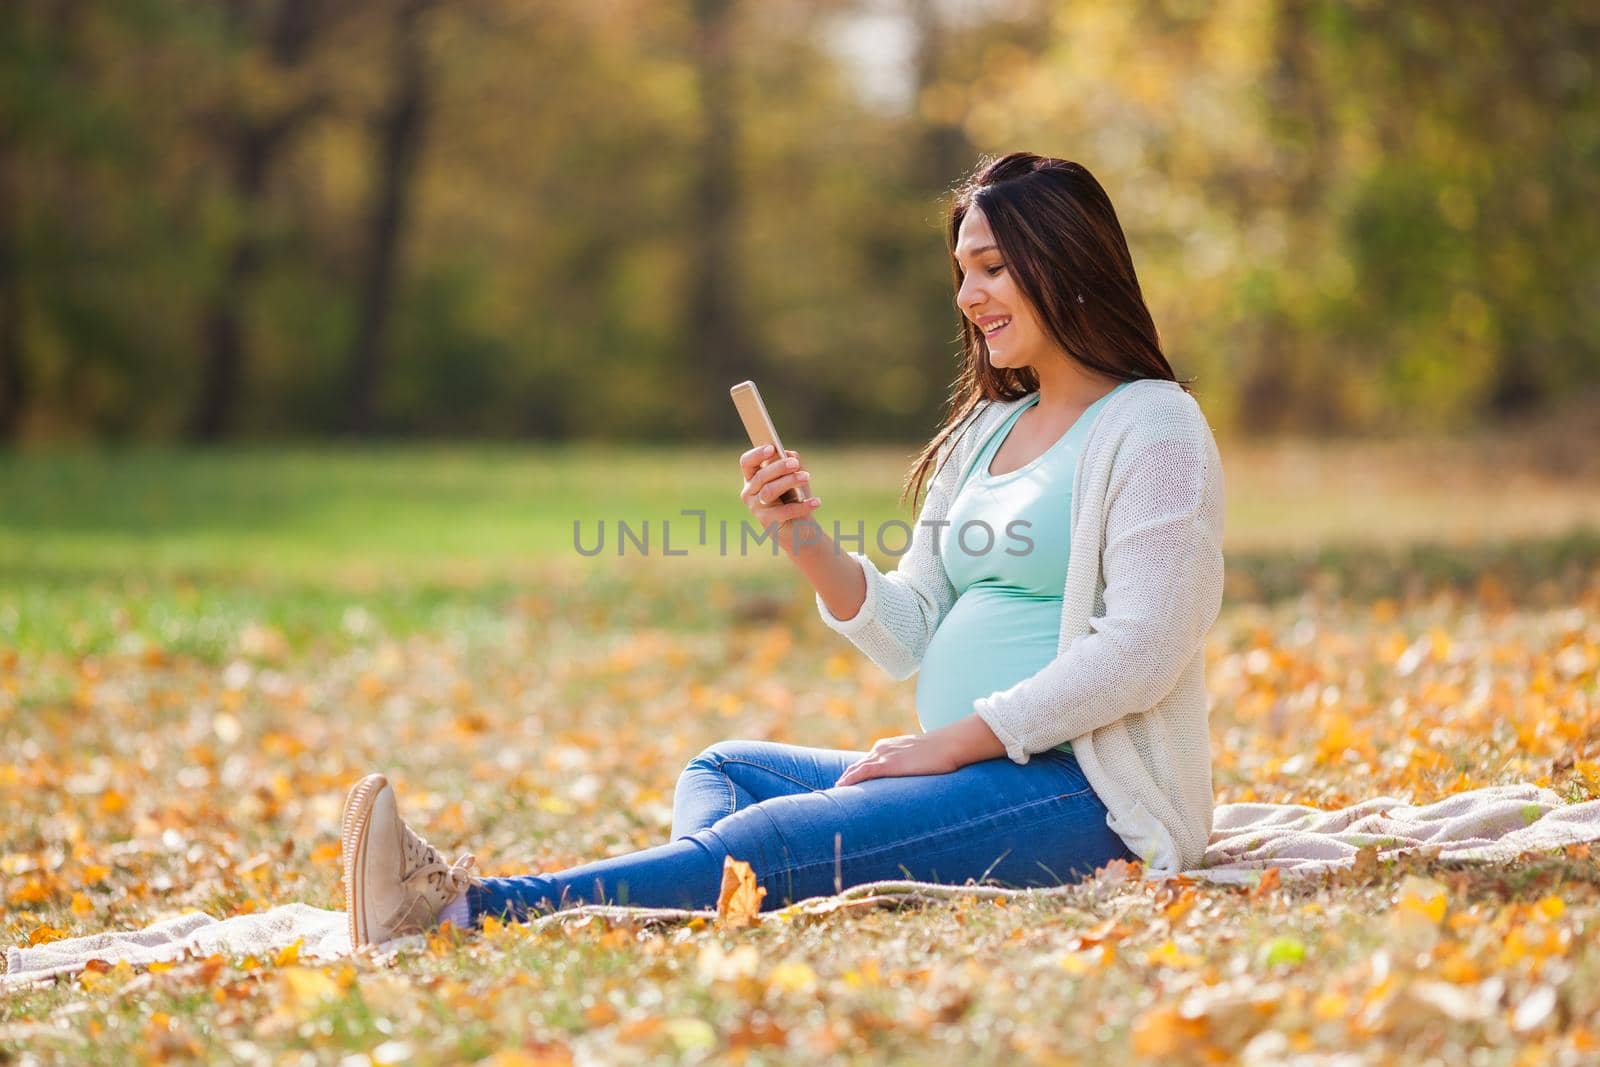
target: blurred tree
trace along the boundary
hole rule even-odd
[[[379,125],[374,173],[376,187],[368,235],[369,248],[361,273],[361,290],[357,328],[350,355],[350,379],[346,404],[348,430],[363,435],[373,428],[378,393],[384,367],[386,332],[394,301],[401,243],[409,220],[412,188],[427,121],[429,73],[425,56],[423,19],[433,0],[396,0],[392,17],[392,89]]]
[[[223,254],[224,270],[202,312],[202,378],[191,422],[191,434],[198,440],[213,441],[232,430],[247,360],[246,316],[261,273],[266,252],[262,220],[270,176],[294,138],[328,102],[324,87],[303,76],[334,5],[316,0],[230,0],[224,7],[229,37],[241,46],[239,92],[233,108],[210,115],[211,131],[223,160],[237,218]]]
[[[1600,185],[1599,12],[1575,0],[1554,0],[1531,13],[1486,0],[1355,6],[1334,0],[1136,0],[1116,5],[1038,0],[802,0],[568,3],[563,0],[118,0],[13,0],[0,6],[0,432],[16,437],[358,433],[651,439],[736,436],[727,384],[756,377],[788,439],[918,440],[933,428],[957,359],[941,199],[980,154],[1028,149],[1088,163],[1115,199],[1163,340],[1180,374],[1196,375],[1211,418],[1253,430],[1452,426],[1547,405],[1600,376]]]
[[[1360,146],[1363,165],[1343,176],[1347,243],[1364,283],[1327,317],[1327,327],[1353,347],[1383,353],[1369,362],[1379,382],[1380,406],[1394,419],[1439,403],[1438,417],[1458,422],[1483,414],[1523,412],[1600,376],[1600,264],[1593,253],[1600,242],[1600,85],[1594,66],[1600,51],[1600,8],[1588,3],[1560,2],[1542,5],[1537,15],[1488,0],[1353,8],[1330,3],[1318,5],[1319,40],[1333,57],[1324,74],[1347,115],[1344,137]]]
[[[733,0],[692,0],[694,39],[692,44],[701,127],[692,205],[686,215],[690,222],[691,251],[686,325],[697,385],[689,402],[698,415],[694,421],[702,430],[722,439],[735,436],[741,429],[726,391],[751,373],[750,348],[745,327],[737,233],[740,226],[741,173],[738,156],[738,112],[734,63],[738,42],[734,39],[735,15]]]
[[[20,223],[16,179],[12,171],[14,149],[5,130],[0,127],[0,437],[9,439],[16,435],[27,400],[24,364],[22,318],[24,308],[20,254],[16,235]]]

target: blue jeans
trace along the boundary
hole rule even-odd
[[[1113,859],[1133,860],[1135,856],[1106,824],[1106,810],[1070,752],[1040,751],[1022,766],[1004,757],[973,763],[946,774],[879,778],[840,788],[833,785],[848,766],[867,753],[736,739],[715,744],[690,761],[676,784],[671,842],[550,873],[486,879],[468,891],[468,906],[474,925],[485,915],[517,919],[585,903],[704,909],[716,907],[725,856],[750,863],[765,892],[763,911],[877,880],[908,879],[957,885],[986,881],[1016,888],[1059,885],[1078,880]]]

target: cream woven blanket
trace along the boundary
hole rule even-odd
[[[1284,804],[1242,803],[1218,805],[1204,864],[1183,877],[1222,883],[1249,884],[1268,867],[1279,867],[1285,880],[1351,865],[1360,848],[1376,845],[1381,859],[1415,851],[1443,860],[1515,863],[1522,854],[1600,839],[1600,800],[1568,805],[1550,790],[1525,784],[1481,788],[1418,807],[1392,797],[1378,797],[1336,811]],[[197,912],[167,917],[143,929],[87,935],[35,946],[8,948],[0,988],[8,988],[79,971],[91,960],[138,965],[182,957],[218,954],[268,956],[298,940],[301,958],[335,958],[351,952],[344,913],[297,903],[222,920]]]

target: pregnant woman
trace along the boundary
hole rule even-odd
[[[559,871],[480,879],[469,854],[450,864],[400,818],[393,788],[382,774],[367,775],[349,793],[341,831],[345,894],[354,945],[376,944],[448,921],[469,928],[488,915],[518,919],[585,902],[702,909],[716,905],[726,856],[751,863],[770,909],[872,880],[904,878],[961,885],[975,880],[1026,888],[1074,882],[1112,859],[1139,859],[1153,871],[1174,872],[1198,865],[1208,842],[1214,811],[1202,643],[1222,601],[1222,471],[1207,421],[1164,357],[1113,205],[1090,171],[1073,162],[1021,153],[982,162],[954,196],[947,229],[965,355],[947,421],[918,457],[905,486],[914,506],[927,479],[927,494],[906,550],[891,573],[821,534],[801,457],[751,450],[741,457],[744,502],[815,588],[819,616],[897,680],[919,674],[914,701],[922,732],[879,740],[865,753],[744,740],[716,743],[691,760],[676,784],[671,842]],[[776,503],[789,487],[799,487],[801,503]]]

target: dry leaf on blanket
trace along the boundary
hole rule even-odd
[[[1351,871],[1351,876],[1358,884],[1362,884],[1376,877],[1378,872],[1378,847],[1374,845],[1369,845],[1359,848],[1352,862]]]

